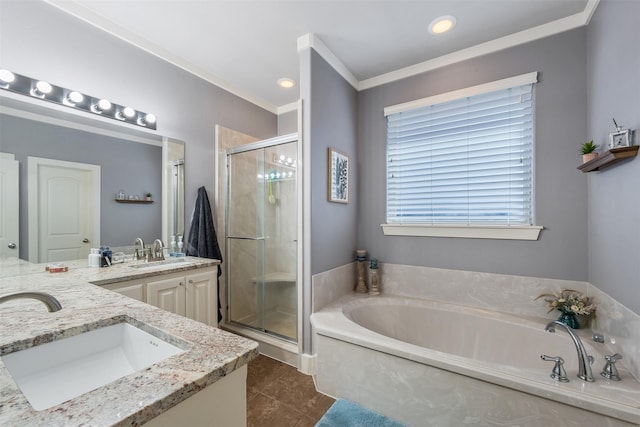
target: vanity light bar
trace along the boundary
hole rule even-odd
[[[157,117],[153,114],[145,113],[126,106],[115,104],[105,99],[93,97],[73,90],[53,85],[43,80],[38,80],[11,72],[5,69],[0,69],[0,88],[27,96],[42,99],[57,104],[120,121],[155,130],[157,125]]]

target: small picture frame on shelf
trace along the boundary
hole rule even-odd
[[[608,149],[611,149],[632,146],[632,133],[630,129],[620,130],[609,134],[610,138]]]
[[[329,147],[328,152],[329,169],[328,172],[328,201],[339,203],[349,203],[349,157],[345,154],[339,152]]]

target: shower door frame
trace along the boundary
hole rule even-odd
[[[296,345],[299,353],[303,341],[301,323],[303,308],[300,303],[302,299],[301,279],[302,263],[302,215],[302,199],[301,195],[302,177],[300,170],[302,163],[302,146],[300,137],[298,133],[293,133],[242,145],[225,150],[225,169],[226,183],[225,218],[224,222],[225,228],[225,257],[227,261],[225,270],[226,300],[227,307],[225,323],[237,325],[242,328],[246,328],[261,334]],[[231,270],[229,236],[229,213],[230,205],[229,200],[231,193],[231,180],[229,174],[230,156],[237,154],[293,143],[296,145],[296,161],[297,167],[295,183],[296,209],[296,276],[295,283],[297,296],[296,319],[296,340],[291,340],[276,333],[252,327],[242,323],[232,321],[230,317],[231,283]],[[259,237],[251,240],[264,240]]]

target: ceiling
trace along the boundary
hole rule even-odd
[[[370,87],[405,76],[587,24],[599,0],[285,0],[47,0],[44,1],[113,34],[273,112],[281,112],[299,98],[298,85],[291,89],[282,89],[276,83],[282,76],[299,80],[298,38],[310,34],[305,40],[328,60],[358,89]],[[454,15],[458,23],[452,31],[438,36],[429,33],[428,24],[440,15]]]

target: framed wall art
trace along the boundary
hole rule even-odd
[[[328,162],[329,166],[328,171],[328,199],[330,202],[343,203],[349,203],[349,174],[350,165],[348,155],[339,152],[329,147],[328,152]]]

